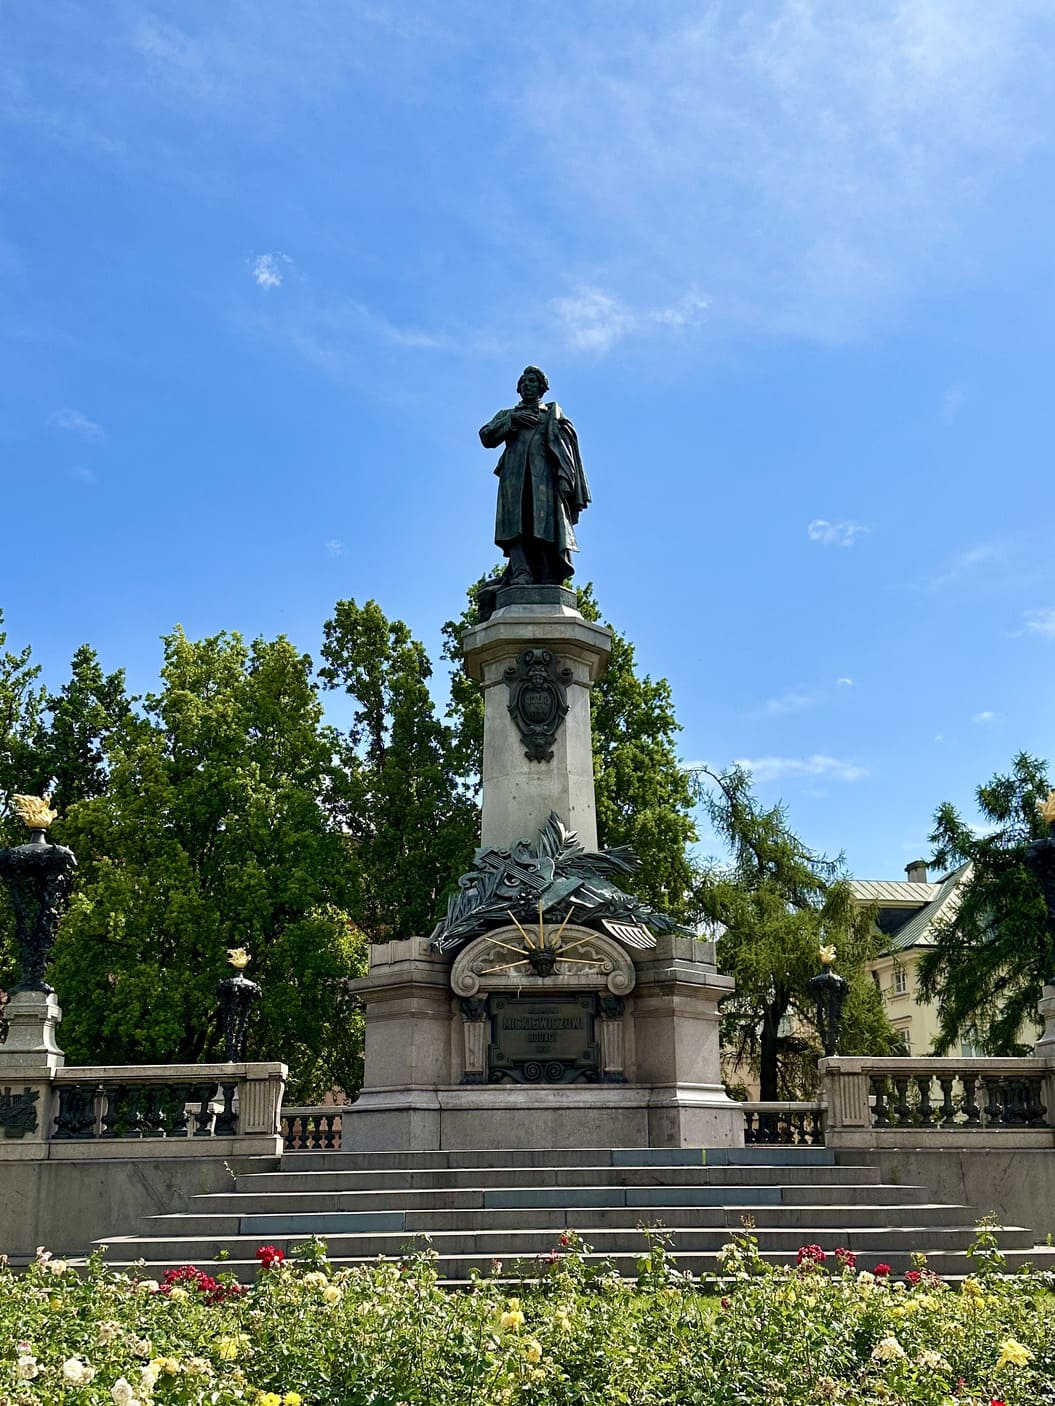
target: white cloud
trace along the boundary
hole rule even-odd
[[[1002,715],[997,712],[990,710],[983,710],[971,716],[971,723],[978,725],[986,725],[995,723],[1001,720]]]
[[[763,710],[768,715],[783,715],[807,710],[815,705],[818,701],[816,693],[800,692],[792,690],[776,697],[770,698],[765,704]]]
[[[708,307],[708,300],[693,292],[688,293],[675,304],[631,310],[616,296],[594,286],[582,286],[571,296],[552,298],[550,305],[561,324],[566,339],[574,350],[603,353],[630,334],[645,335],[659,328],[682,328],[696,323]]]
[[[1055,607],[1047,607],[1026,612],[1026,631],[1049,638],[1055,638]]]
[[[94,484],[97,480],[97,476],[93,470],[85,466],[78,466],[69,470],[69,477],[77,480],[86,484]]]
[[[857,537],[870,531],[866,526],[850,521],[841,521],[835,522],[823,519],[814,519],[807,525],[807,533],[810,540],[819,542],[825,545],[836,545],[847,548],[854,546]]]
[[[762,783],[786,779],[825,778],[850,783],[867,778],[868,771],[860,765],[823,754],[815,754],[806,758],[796,758],[771,756],[752,759],[738,759],[737,764],[750,772],[755,782]]]
[[[53,414],[52,423],[57,427],[78,435],[87,440],[96,442],[105,438],[105,431],[101,425],[90,419],[74,408],[65,408]]]
[[[257,284],[262,288],[269,289],[281,286],[285,270],[282,265],[292,266],[293,260],[282,252],[266,253],[251,258],[248,262],[249,271]]]
[[[836,687],[854,687],[854,681],[851,677],[843,676],[836,679]]]
[[[343,541],[336,539],[328,539],[325,544],[326,553],[331,557],[340,557],[344,555],[346,549],[346,545]]]

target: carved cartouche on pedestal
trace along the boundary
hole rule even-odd
[[[70,848],[49,843],[46,838],[46,827],[56,815],[42,799],[16,795],[15,805],[30,830],[29,843],[0,850],[0,880],[8,890],[14,916],[19,965],[18,982],[9,993],[36,992],[51,994],[53,989],[44,979],[47,964],[69,892],[76,860]]]

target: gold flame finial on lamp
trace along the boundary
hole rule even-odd
[[[1055,789],[1051,789],[1045,799],[1038,799],[1036,802],[1037,809],[1042,819],[1050,823],[1055,823]]]
[[[251,959],[250,953],[244,948],[240,947],[227,949],[227,960],[230,965],[240,971],[244,970]]]
[[[16,812],[26,826],[31,829],[46,829],[58,818],[58,811],[50,807],[50,795],[41,797],[16,793],[13,797],[13,805]]]

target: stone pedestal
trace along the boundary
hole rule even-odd
[[[483,686],[485,705],[481,842],[484,847],[510,848],[519,840],[532,839],[554,811],[588,849],[597,849],[597,838],[590,717],[590,688],[607,670],[612,637],[607,629],[586,621],[576,609],[574,593],[562,587],[509,587],[498,592],[498,608],[489,619],[466,632],[463,645],[466,671]],[[510,707],[513,680],[528,650],[552,654],[557,687],[564,691],[567,709],[552,738],[550,758],[533,759]]]
[[[56,1029],[63,1015],[54,994],[35,991],[14,992],[9,998],[5,1013],[9,1028],[7,1039],[0,1047],[0,1077],[17,1077],[22,1071],[39,1073],[64,1067],[64,1054],[57,1044]]]
[[[653,950],[632,953],[598,932],[568,926],[561,937],[576,960],[544,977],[511,960],[517,929],[499,929],[467,945],[453,962],[419,938],[372,947],[369,974],[352,985],[366,1005],[365,1081],[362,1096],[344,1118],[342,1140],[347,1150],[533,1149],[564,1145],[587,1147],[727,1147],[743,1145],[743,1113],[721,1088],[718,1052],[718,1002],[734,988],[732,980],[715,972],[712,944],[674,935],[659,936]],[[487,1061],[497,1018],[495,998],[548,998],[596,992],[596,1061],[590,1078],[568,1082],[514,1082]]]
[[[64,1055],[57,1043],[56,1028],[62,1016],[55,994],[38,991],[12,992],[7,1005],[8,1037],[0,1047],[0,1134],[4,1156],[40,1157],[48,1140],[55,1113],[55,1099],[52,1074],[64,1066]]]

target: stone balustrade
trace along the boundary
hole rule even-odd
[[[179,1065],[68,1067],[0,1076],[0,1160],[195,1155],[225,1156],[236,1153],[275,1155],[282,1151],[280,1112],[287,1070],[280,1062]]]
[[[744,1117],[744,1145],[824,1146],[825,1141],[825,1106],[818,1102],[768,1101],[749,1101],[741,1104]]]
[[[348,1104],[293,1107],[282,1107],[281,1120],[284,1151],[301,1151],[340,1150],[342,1145],[343,1116],[352,1107]]]
[[[836,1147],[877,1148],[903,1146],[992,1146],[1055,1147],[1055,1068],[1045,1058],[877,1058],[835,1057],[820,1060],[827,1144]]]

